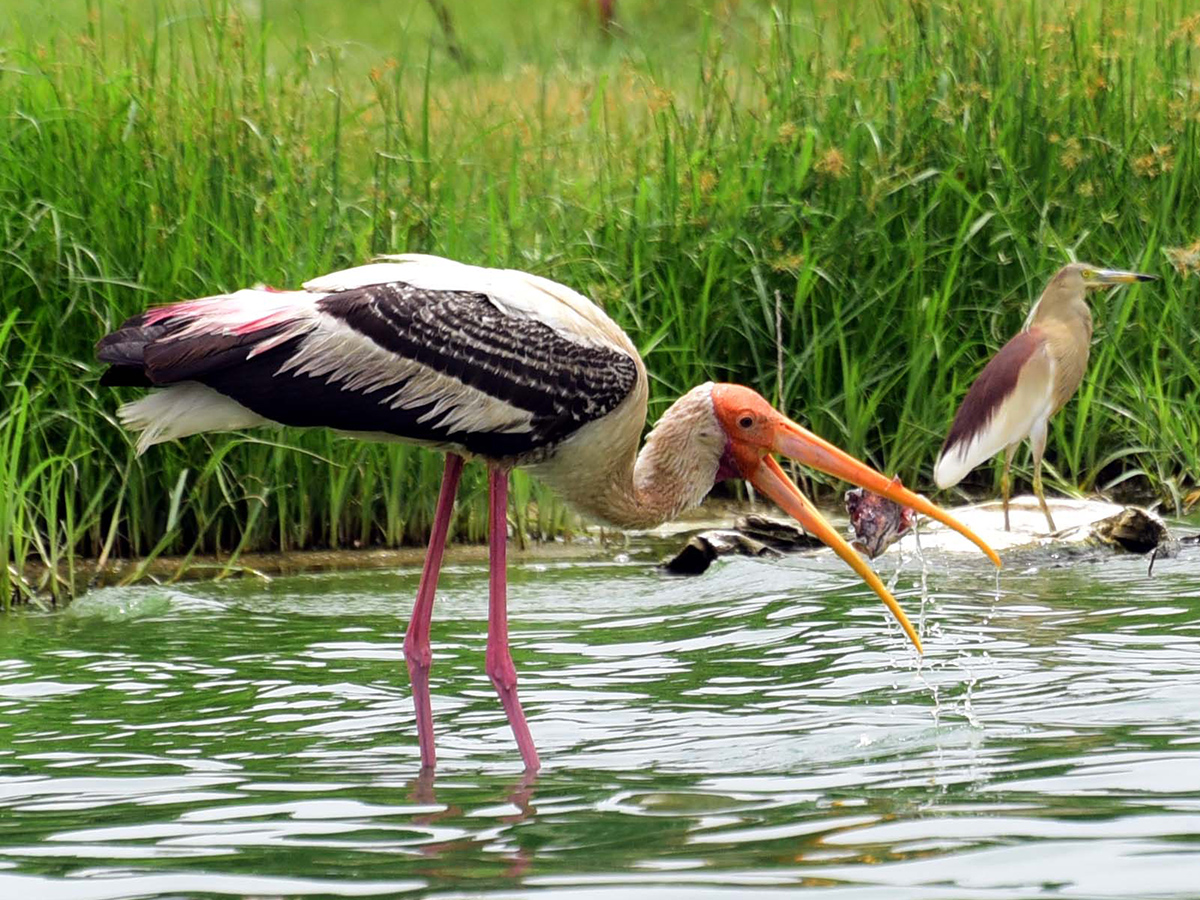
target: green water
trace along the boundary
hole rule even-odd
[[[907,562],[896,589],[915,620],[922,617],[927,653],[919,662],[868,591],[831,558],[725,559],[697,580],[665,577],[642,562],[517,566],[512,570],[511,629],[523,700],[546,767],[526,778],[484,670],[486,576],[478,565],[451,568],[443,578],[434,627],[434,708],[441,764],[435,781],[421,780],[401,649],[401,626],[416,588],[416,571],[357,573],[96,592],[63,614],[16,614],[0,621],[0,898],[381,896],[720,897],[808,887],[818,896],[879,898],[1200,897],[1200,552],[1192,549],[1147,573],[1144,558],[1096,561],[1015,560],[997,581],[983,563],[929,560],[923,616],[920,563]]]

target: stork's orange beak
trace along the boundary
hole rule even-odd
[[[919,653],[923,652],[920,639],[904,611],[873,570],[851,546],[845,541],[787,476],[774,458],[768,455],[762,458],[757,470],[747,479],[761,492],[772,499],[782,509],[797,520],[804,528],[832,549],[870,586],[897,620]]]
[[[729,439],[728,452],[741,475],[793,517],[807,530],[831,548],[871,587],[899,622],[917,650],[922,651],[919,637],[903,611],[875,573],[832,527],[786,475],[771,454],[776,453],[860,486],[938,520],[972,541],[999,567],[999,557],[986,543],[958,521],[923,497],[910,491],[782,415],[754,391],[741,385],[717,384],[712,387],[714,410]]]
[[[1122,284],[1153,281],[1157,280],[1157,276],[1124,270],[1108,269],[1098,269],[1094,270],[1087,270],[1083,276],[1086,284],[1098,286],[1113,284]]]
[[[781,415],[776,425],[777,432],[772,451],[789,457],[807,466],[853,483],[939,521],[961,534],[981,549],[998,568],[1002,565],[999,557],[990,546],[963,524],[924,497],[906,489],[895,479],[890,479],[861,462],[835,446]]]

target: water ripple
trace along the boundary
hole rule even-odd
[[[436,779],[420,774],[402,653],[402,625],[419,573],[350,573],[180,587],[97,591],[66,615],[20,614],[0,634],[0,896],[98,900],[130,896],[375,896],[433,892],[444,897],[544,893],[566,898],[730,896],[761,888],[819,887],[832,898],[967,898],[1194,896],[1200,880],[1200,607],[1195,558],[1183,555],[1146,576],[1143,559],[1061,565],[1033,558],[995,578],[981,568],[927,560],[928,596],[921,598],[919,566],[911,560],[894,576],[900,601],[923,623],[927,654],[918,659],[873,596],[828,556],[722,560],[702,579],[677,579],[638,564],[524,565],[513,568],[511,634],[524,704],[546,765],[538,776],[524,776],[484,667],[486,575],[476,566],[452,567],[443,579],[435,615],[433,687],[440,765]]]

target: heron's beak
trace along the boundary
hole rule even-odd
[[[1121,284],[1152,281],[1157,280],[1157,276],[1122,270],[1108,269],[1099,269],[1092,274],[1096,283],[1101,285],[1114,284]]]
[[[972,541],[999,567],[1001,563],[995,552],[968,528],[925,498],[906,489],[895,479],[890,479],[781,415],[771,451],[860,486],[938,520]],[[920,640],[903,611],[872,569],[841,537],[786,475],[775,459],[768,454],[764,456],[746,477],[755,487],[801,523],[803,527],[831,548],[871,587],[897,619],[917,650],[921,651]]]

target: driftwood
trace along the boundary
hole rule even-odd
[[[824,546],[819,540],[809,535],[794,524],[764,516],[752,514],[737,518],[734,529],[707,530],[693,535],[674,557],[664,563],[662,569],[673,574],[694,575],[703,573],[716,558],[723,555],[768,556],[779,556],[786,552],[815,549]]]
[[[1127,507],[1118,513],[1090,525],[1090,538],[1103,545],[1122,551],[1138,554],[1144,554],[1163,549],[1173,542],[1165,523],[1141,508]]]
[[[999,504],[984,504],[951,511],[1000,551],[1018,548],[1090,547],[1124,553],[1152,554],[1154,558],[1174,555],[1179,545],[1199,541],[1197,536],[1174,539],[1158,515],[1137,507],[1122,507],[1095,501],[1062,500],[1052,504],[1054,515],[1076,523],[1053,534],[1038,533],[1037,524],[1045,520],[1032,497],[1013,500],[1013,530],[1005,533]],[[771,556],[820,548],[824,545],[791,522],[753,514],[738,519],[734,529],[704,531],[690,537],[682,549],[663,564],[664,571],[689,576],[704,572],[719,555]],[[849,538],[858,551],[872,558],[897,543],[905,551],[914,551],[918,538],[924,550],[977,553],[977,549],[950,530],[924,522],[919,538],[911,532],[912,519],[893,502],[852,491],[846,497],[853,527]],[[1036,515],[1021,515],[1031,506]]]

